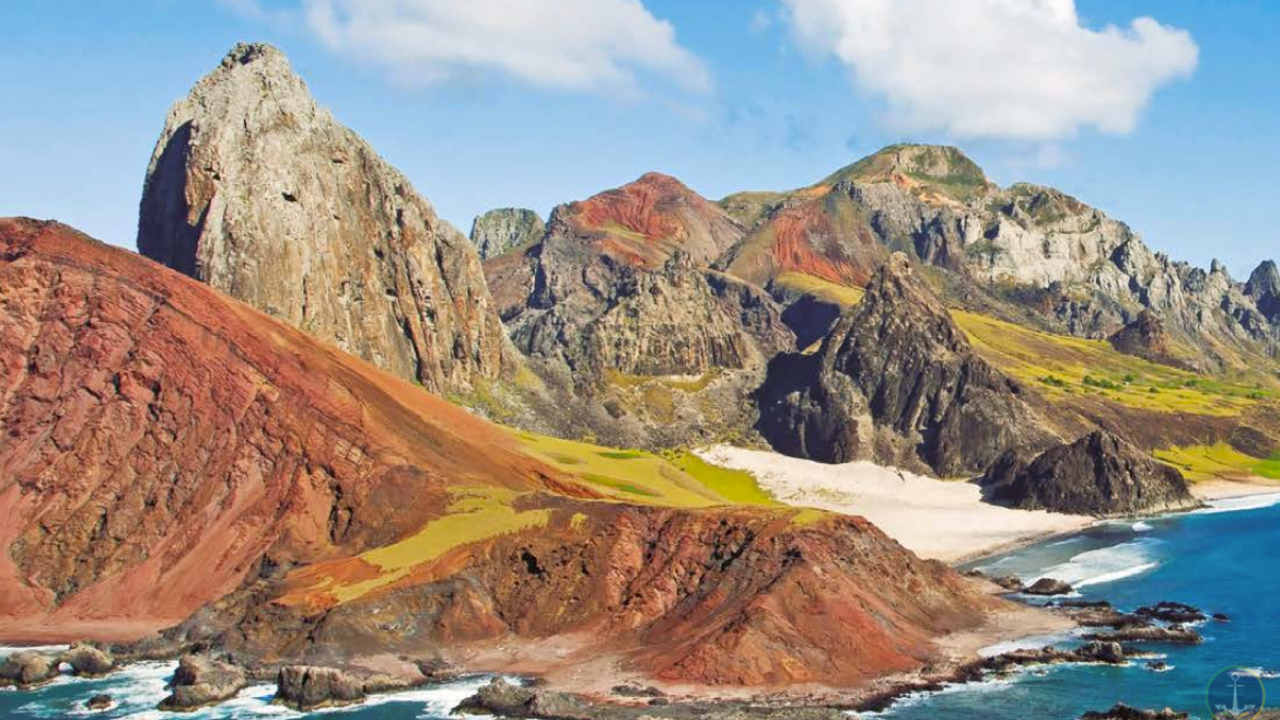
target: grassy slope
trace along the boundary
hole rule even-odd
[[[665,457],[641,451],[608,449],[586,443],[520,432],[516,432],[521,444],[528,453],[570,474],[619,501],[689,508],[709,507],[719,505],[778,505],[759,485],[750,474],[718,467],[688,453],[673,453]]]
[[[1178,447],[1157,451],[1153,454],[1159,459],[1178,468],[1190,479],[1195,481],[1218,478],[1240,478],[1252,476],[1280,480],[1280,454],[1268,460],[1261,460],[1236,450],[1226,443],[1220,443],[1210,446],[1198,446]]]
[[[796,272],[784,272],[774,279],[774,283],[788,290],[807,295],[847,308],[859,304],[865,293],[863,288],[851,285],[839,284],[823,278]]]

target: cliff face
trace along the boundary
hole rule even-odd
[[[250,662],[318,661],[359,666],[393,652],[406,658],[452,658],[464,669],[487,670],[485,650],[560,643],[581,648],[565,664],[611,655],[642,674],[682,683],[755,684],[808,681],[845,686],[929,661],[937,635],[980,625],[988,612],[1002,607],[940,563],[921,561],[863,520],[787,508],[711,506],[692,510],[601,501],[589,483],[524,455],[512,435],[191,279],[52,223],[3,219],[0,229],[0,514],[0,628],[18,638],[55,640],[109,634],[119,640],[188,619],[147,648],[181,649],[187,641],[210,641]]]
[[[922,464],[941,476],[979,474],[1010,447],[1044,446],[1050,436],[1024,401],[1025,390],[981,359],[947,312],[916,276],[905,254],[895,254],[873,278],[861,303],[838,321],[815,356],[782,356],[770,366],[769,379],[757,394],[761,417],[759,429],[780,452],[828,462],[874,459],[884,462]]]
[[[480,257],[487,260],[504,254],[514,249],[540,240],[545,232],[545,224],[540,216],[532,210],[509,208],[491,210],[475,218],[470,235],[470,239],[477,249]]]
[[[22,220],[0,220],[0,285],[7,288],[0,305],[0,422],[0,513],[7,519],[0,531],[0,606],[8,619],[63,628],[100,619],[139,621],[144,627],[172,623],[240,585],[264,560],[283,567],[392,542],[442,512],[449,483],[478,482],[516,489],[541,488],[554,473],[518,453],[506,435],[468,414],[138,256],[99,244],[63,226]]]
[[[387,370],[439,392],[468,388],[478,379],[497,377],[503,369],[504,337],[474,248],[463,235],[440,219],[403,176],[316,103],[279,50],[266,45],[240,45],[171,109],[149,166],[140,212],[138,247],[143,254],[191,276]]]
[[[485,265],[513,341],[526,354],[560,363],[593,379],[608,371],[637,375],[697,375],[715,368],[740,369],[762,366],[767,357],[792,342],[776,306],[763,291],[707,269],[707,265],[737,238],[741,229],[723,212],[672,178],[652,173],[624,187],[555,209],[545,240],[519,258],[503,258]]]
[[[1189,491],[1186,481],[1178,470],[1160,463],[1122,439],[1104,431],[1096,431],[1072,443],[1052,448],[1030,462],[1023,460],[1025,452],[1015,451],[998,461],[984,480],[994,499],[1021,508],[1100,516],[1123,516],[1158,513],[1189,509],[1199,505]]]

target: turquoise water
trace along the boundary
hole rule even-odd
[[[874,717],[884,720],[1073,720],[1085,711],[1109,708],[1116,700],[1143,707],[1171,706],[1207,720],[1205,691],[1220,670],[1234,665],[1260,670],[1280,707],[1280,680],[1264,677],[1280,666],[1280,509],[1279,498],[1255,498],[1225,503],[1214,510],[1143,522],[1104,524],[1075,537],[1053,541],[978,564],[987,571],[1032,579],[1047,575],[1074,582],[1085,599],[1105,598],[1125,610],[1167,599],[1189,603],[1211,612],[1226,612],[1233,621],[1203,625],[1206,644],[1195,647],[1153,647],[1172,668],[1166,672],[1149,671],[1141,661],[1126,667],[1065,666],[1021,672],[1012,679],[958,687],[906,701]],[[200,719],[329,717],[356,720],[399,720],[448,717],[449,710],[487,680],[482,678],[429,689],[378,697],[361,706],[306,715],[270,704],[273,686],[252,687],[231,703],[189,715],[169,715],[155,710],[173,665],[156,663],[136,666],[103,680],[87,681],[65,678],[35,692],[0,691],[0,718],[195,718]],[[92,714],[82,708],[85,700],[95,693],[109,693],[121,703],[109,712]],[[1231,703],[1223,675],[1214,683],[1215,702]],[[1071,637],[1033,639],[1028,645],[1075,642]],[[1257,694],[1256,679],[1243,691],[1242,702]]]

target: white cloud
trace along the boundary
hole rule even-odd
[[[330,49],[386,68],[399,82],[434,83],[461,76],[495,73],[541,87],[633,96],[641,93],[642,77],[663,78],[693,93],[710,89],[711,77],[701,61],[677,42],[673,25],[652,15],[639,0],[303,0],[304,21]]]
[[[1193,74],[1198,62],[1198,48],[1190,34],[1147,17],[1136,18],[1127,29],[1111,26],[1096,30],[1081,25],[1073,0],[783,0],[795,40],[804,50],[819,55],[833,54],[851,69],[858,88],[886,100],[891,121],[910,132],[940,130],[961,138],[1007,138],[1047,140],[1068,136],[1086,126],[1117,135],[1132,131],[1154,92],[1167,82]]]

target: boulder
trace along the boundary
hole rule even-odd
[[[248,683],[244,670],[233,664],[202,655],[189,655],[181,658],[170,687],[172,693],[159,703],[159,709],[170,711],[189,711],[223,702],[236,696]]]
[[[347,705],[362,702],[366,697],[364,681],[346,672],[334,668],[307,666],[285,666],[278,671],[276,702],[304,712],[320,708]]]
[[[114,700],[110,695],[104,694],[98,694],[93,696],[85,703],[85,707],[89,710],[94,711],[104,711],[110,709],[114,704]]]
[[[1079,720],[1186,720],[1190,717],[1188,713],[1178,712],[1166,707],[1160,711],[1134,708],[1123,703],[1118,703],[1110,709],[1105,711],[1091,711],[1083,714]]]
[[[75,675],[87,677],[99,677],[112,672],[115,668],[115,661],[111,654],[97,646],[85,643],[77,643],[60,656],[59,662],[68,664]]]
[[[1039,579],[1030,586],[1023,590],[1024,594],[1039,596],[1053,596],[1070,594],[1073,590],[1072,586],[1068,583],[1048,577]]]
[[[59,673],[58,667],[59,663],[57,657],[31,651],[19,651],[8,656],[0,665],[0,687],[15,686],[21,688],[28,688],[48,682],[57,677]]]

